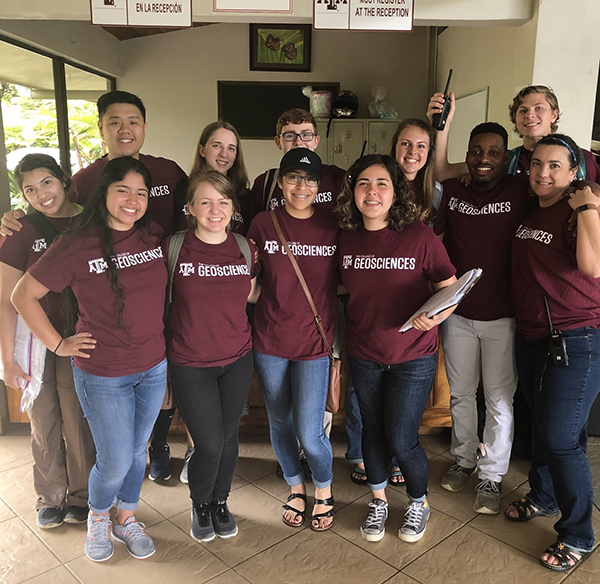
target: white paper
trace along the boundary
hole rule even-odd
[[[466,273],[453,284],[442,289],[429,298],[404,324],[399,330],[399,332],[406,332],[412,328],[412,321],[420,314],[425,312],[430,318],[459,303],[473,287],[483,274],[483,270],[479,268],[475,268]]]

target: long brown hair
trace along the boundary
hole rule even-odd
[[[392,139],[390,155],[396,160],[396,147],[400,134],[406,129],[410,127],[415,127],[425,132],[429,138],[429,150],[427,160],[424,166],[418,171],[416,184],[418,185],[418,192],[414,192],[415,202],[418,213],[418,219],[425,223],[432,223],[436,214],[436,210],[433,204],[435,193],[433,154],[435,150],[435,133],[430,123],[424,120],[417,118],[408,118],[399,123],[398,127]]]
[[[227,171],[226,175],[238,196],[243,196],[247,191],[249,184],[247,173],[245,166],[238,132],[230,123],[223,121],[216,121],[205,127],[201,135],[197,146],[192,168],[190,174],[190,181],[196,174],[203,174],[213,169],[209,167],[205,159],[200,153],[201,147],[205,147],[208,141],[215,131],[221,129],[225,129],[232,132],[236,138],[237,146],[236,158],[231,168]]]

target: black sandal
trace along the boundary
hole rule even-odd
[[[510,520],[516,522],[525,522],[537,516],[543,516],[550,517],[558,515],[558,511],[551,511],[541,508],[539,508],[526,498],[521,498],[523,499],[514,501],[509,506],[513,506],[517,512],[518,516],[514,517],[508,514],[508,507],[504,513],[505,517]]]
[[[355,484],[364,485],[367,483],[367,477],[366,470],[360,467],[355,463],[352,470],[351,469],[350,478]],[[357,474],[359,476],[353,476]]]
[[[295,499],[300,499],[304,501],[306,506],[307,500],[307,495],[300,493],[291,493],[287,499],[287,503],[281,506],[285,511],[291,511],[295,513],[294,519],[301,517],[302,521],[298,523],[287,521],[284,515],[282,519],[285,524],[293,528],[299,528],[304,524],[305,520],[305,516],[306,510],[300,511],[288,504],[286,504]]]
[[[336,513],[333,507],[334,505],[334,499],[332,494],[331,496],[325,499],[314,499],[314,504],[317,505],[331,506],[332,508],[325,512],[311,515],[311,523],[310,527],[312,531],[319,532],[323,532],[328,530],[332,527],[334,522],[333,519],[327,526],[320,528],[320,519],[329,517],[333,518]],[[317,521],[317,525],[315,528],[314,522]]]
[[[557,542],[556,543],[547,548],[544,553],[552,556],[559,561],[559,564],[552,564],[540,558],[541,565],[551,570],[565,572],[571,570],[587,557],[592,552],[579,552],[566,547],[563,543]],[[573,554],[577,554],[579,557]]]

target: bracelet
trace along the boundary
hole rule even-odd
[[[65,338],[61,338],[61,339],[54,350],[53,353],[56,354],[64,339]]]
[[[584,204],[576,208],[575,211],[578,213],[588,210],[593,210],[597,211],[598,210],[596,206],[592,204],[588,203],[589,204]]]

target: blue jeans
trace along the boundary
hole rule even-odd
[[[89,507],[96,514],[106,514],[116,501],[118,508],[129,511],[136,510],[145,472],[147,443],[162,404],[166,388],[167,359],[147,371],[121,377],[104,377],[86,373],[73,365],[73,370],[76,390],[85,416],[89,424],[97,451],[95,464],[89,475]]]
[[[569,362],[568,367],[554,367],[549,356],[548,339],[528,341],[517,332],[516,339],[516,357],[520,386],[533,413],[531,465],[529,475],[530,491],[527,496],[536,507],[551,510],[560,509],[561,517],[554,527],[558,534],[558,541],[578,551],[590,551],[595,543],[592,526],[593,492],[590,468],[586,457],[587,431],[587,421],[591,407],[600,389],[600,330],[589,327],[563,331]]]
[[[389,365],[377,363],[348,355],[349,364],[360,407],[363,426],[362,439],[362,448],[369,487],[373,490],[384,489],[387,484],[387,472],[390,454],[397,460],[405,478],[408,496],[412,500],[423,500],[427,494],[428,474],[428,464],[427,457],[418,440],[419,426],[431,391],[436,369],[436,355],[425,356],[408,362]]]
[[[285,481],[291,486],[296,486],[302,483],[304,478],[299,455],[297,439],[303,449],[312,474],[314,486],[322,489],[328,487],[332,481],[332,470],[333,458],[331,444],[324,432],[323,425],[327,393],[329,370],[329,358],[325,357],[302,361],[293,361],[254,351],[254,361],[265,399],[269,420],[271,443],[283,471]]]

